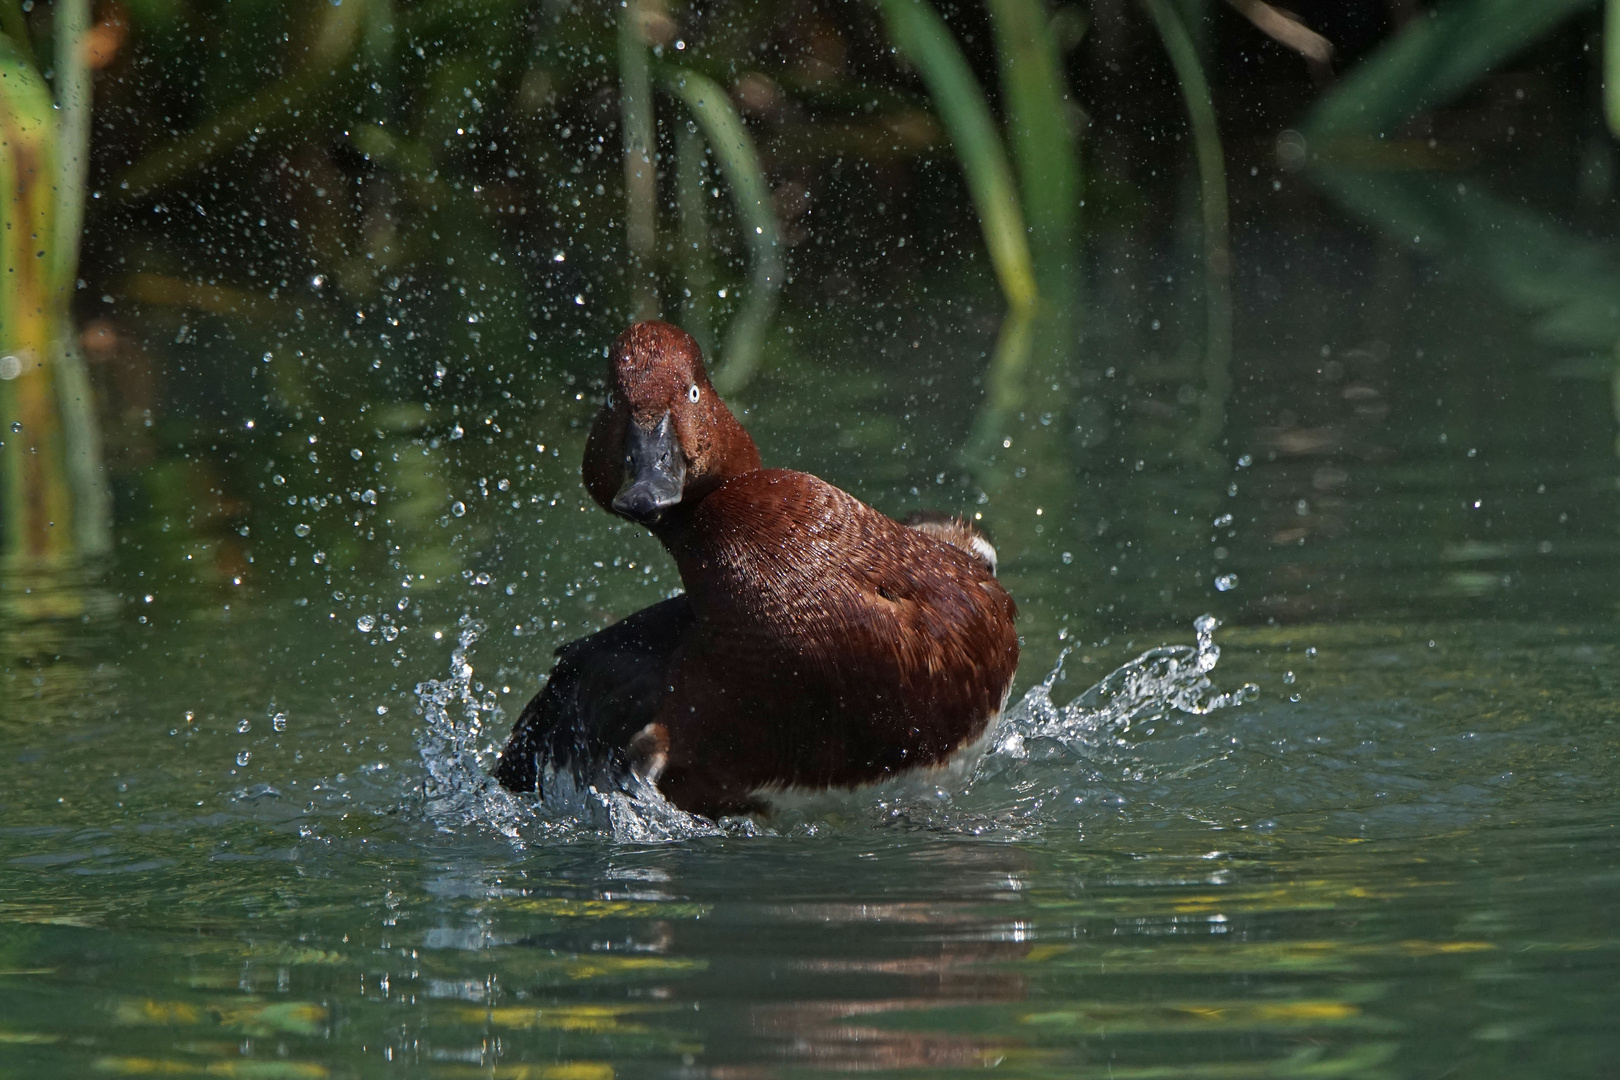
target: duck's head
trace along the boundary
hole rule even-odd
[[[585,485],[595,501],[610,512],[650,527],[660,524],[675,507],[697,501],[731,477],[760,468],[760,457],[751,438],[715,393],[706,372],[699,347],[690,335],[672,324],[652,321],[636,323],[619,335],[609,350],[609,391],[589,433],[582,470]]]

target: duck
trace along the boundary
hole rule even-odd
[[[1019,657],[1015,602],[997,578],[995,550],[980,529],[960,516],[923,512],[898,522],[811,473],[764,467],[756,443],[714,390],[695,339],[671,323],[644,320],[621,332],[608,351],[607,392],[587,436],[582,467],[583,485],[600,508],[649,530],[675,562],[684,591],[557,649],[555,669],[515,722],[492,773],[509,792],[544,794],[548,780],[568,776],[579,787],[651,783],[675,808],[706,817],[770,814],[774,797],[863,788],[913,773],[942,769],[985,734],[1005,706]]]

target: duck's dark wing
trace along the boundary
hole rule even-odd
[[[667,688],[666,671],[670,658],[695,617],[685,595],[648,607],[595,634],[559,648],[558,661],[544,688],[529,702],[515,724],[493,773],[508,791],[537,792],[545,767],[570,771],[578,782],[587,782],[603,771],[617,778],[626,770],[626,746],[652,719]]]

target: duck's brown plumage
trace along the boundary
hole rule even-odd
[[[611,392],[592,429],[583,470],[587,487],[600,505],[646,523],[674,557],[687,592],[563,648],[549,682],[519,717],[496,770],[497,779],[513,790],[536,790],[547,766],[588,781],[642,772],[678,807],[707,815],[758,810],[770,790],[848,788],[940,763],[978,737],[1004,700],[1018,659],[1014,604],[973,542],[978,533],[959,519],[904,526],[808,473],[760,468],[755,445],[709,386],[695,342],[673,325],[643,322],[621,335],[611,353]],[[678,445],[681,463],[652,459]]]

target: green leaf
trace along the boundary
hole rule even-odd
[[[731,190],[746,243],[750,250],[752,285],[745,294],[743,309],[732,319],[715,376],[716,387],[723,393],[734,392],[750,379],[756,367],[785,272],[771,191],[754,144],[722,86],[691,70],[676,70],[666,77],[666,87],[682,101],[703,131],[722,174]]]
[[[1571,15],[1594,6],[1598,0],[1454,0],[1413,21],[1396,37],[1359,65],[1316,107],[1305,126],[1306,134],[1319,138],[1386,135],[1410,116],[1448,101],[1515,54],[1530,46]]]
[[[922,0],[882,0],[881,6],[892,42],[917,70],[926,85],[963,168],[999,284],[1010,307],[1017,313],[1028,312],[1036,303],[1037,291],[1023,212],[1007,154],[983,92],[938,11]]]

